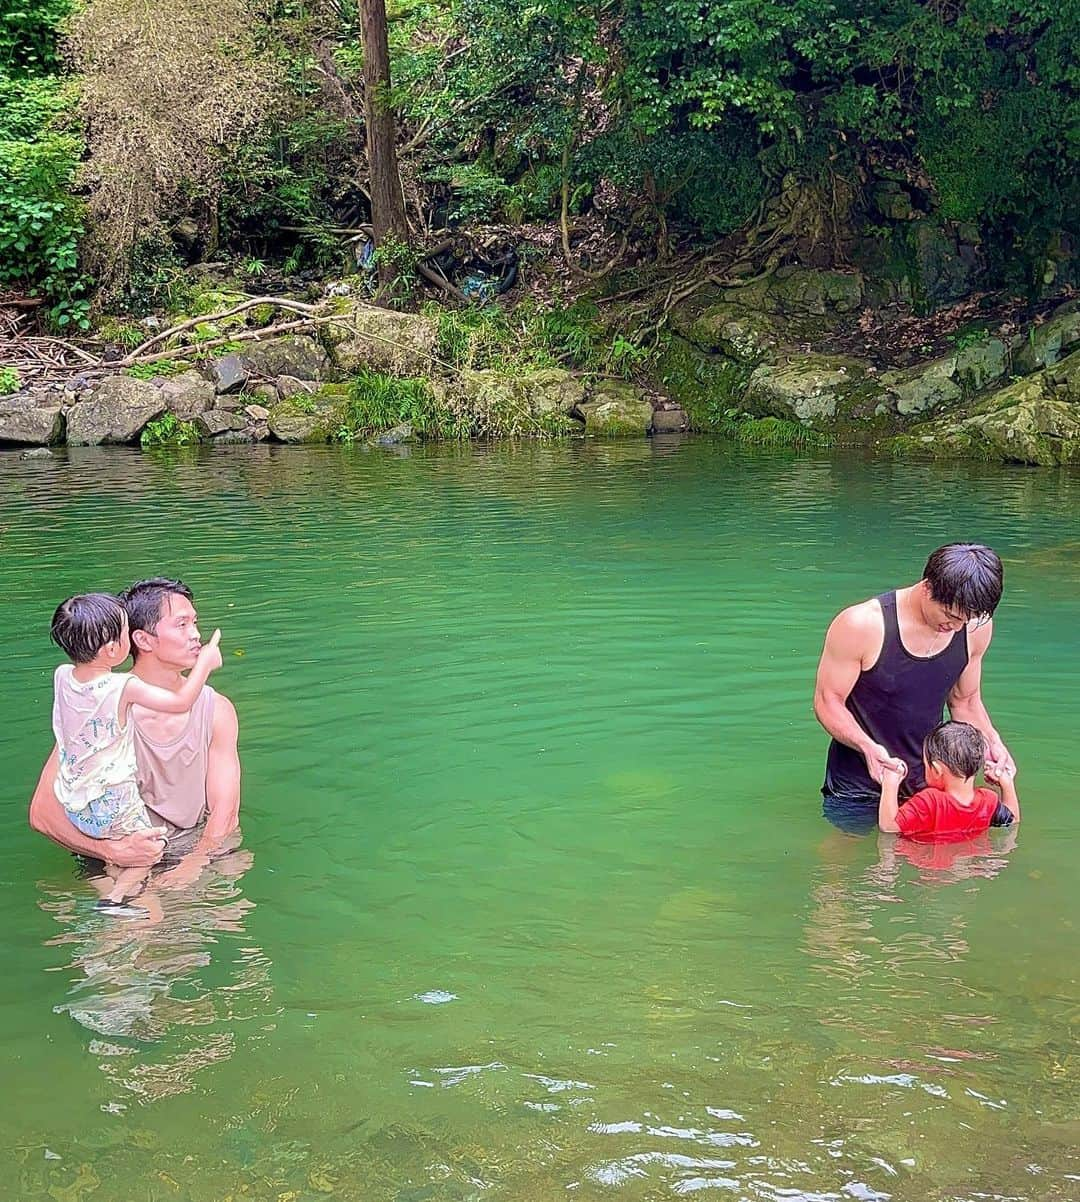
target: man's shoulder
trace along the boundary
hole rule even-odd
[[[238,733],[238,716],[234,705],[230,699],[223,694],[213,690],[212,738],[216,740],[231,740],[235,743]]]
[[[868,643],[872,643],[881,638],[884,630],[884,620],[880,600],[875,597],[854,604],[840,611],[833,620],[829,632],[830,638],[852,647],[861,648]]]

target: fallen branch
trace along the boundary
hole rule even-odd
[[[149,348],[162,341],[175,336],[186,330],[202,324],[210,324],[262,305],[270,305],[290,311],[316,315],[322,307],[270,296],[264,296],[250,299],[229,309],[213,314],[207,314],[187,320],[160,332],[147,340],[122,360],[117,361],[117,367],[133,366]],[[238,333],[231,339],[221,339],[216,341],[241,340]]]

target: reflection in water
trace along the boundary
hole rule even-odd
[[[103,915],[93,908],[94,897],[86,888],[48,888],[41,904],[64,929],[47,944],[71,949],[67,969],[82,974],[71,982],[67,998],[53,1010],[68,1014],[92,1036],[88,1050],[100,1059],[100,1070],[123,1091],[144,1103],[191,1091],[198,1071],[233,1057],[244,1022],[265,1016],[272,996],[268,958],[260,948],[236,942],[254,905],[241,894],[240,881],[254,861],[250,851],[233,847],[193,874],[185,862],[154,875],[138,900],[148,917],[132,920]]]

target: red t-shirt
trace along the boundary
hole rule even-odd
[[[936,788],[928,787],[915,794],[900,807],[897,814],[897,823],[900,833],[907,836],[918,835],[951,836],[976,834],[992,826],[1010,825],[1014,818],[992,789],[984,787],[976,789],[972,806],[961,806],[946,792]]]

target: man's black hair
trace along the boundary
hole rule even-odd
[[[924,757],[927,762],[937,761],[965,780],[974,777],[984,762],[986,751],[986,743],[983,735],[976,727],[964,722],[949,721],[939,724],[924,740]]]
[[[929,586],[932,598],[942,606],[966,617],[992,616],[1000,600],[1003,588],[1003,568],[1000,558],[992,549],[983,545],[967,543],[954,543],[940,547],[931,554],[926,564],[923,575]]]
[[[180,580],[159,577],[137,581],[120,593],[119,600],[127,611],[130,633],[141,630],[154,635],[158,623],[164,614],[166,599],[172,595],[178,595],[193,603],[194,598],[191,589]],[[137,659],[140,652],[132,637],[132,656]]]
[[[117,596],[105,593],[93,593],[70,597],[58,606],[53,616],[51,626],[51,638],[75,664],[90,663],[106,644],[121,639],[124,626],[125,610]]]

